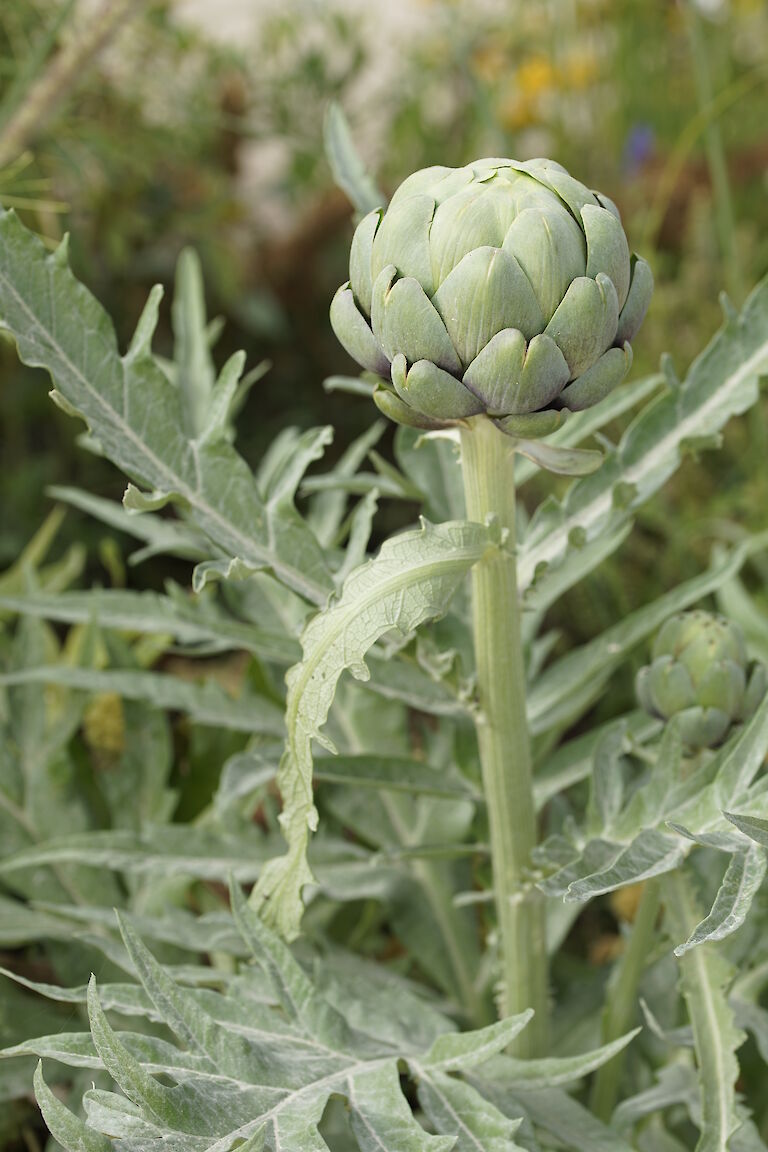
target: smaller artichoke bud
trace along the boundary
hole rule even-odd
[[[653,644],[651,664],[640,669],[636,682],[637,697],[642,707],[652,715],[667,721],[675,719],[684,743],[691,749],[713,748],[722,743],[734,725],[750,717],[764,697],[768,683],[765,665],[748,660],[744,636],[738,625],[721,616],[700,610],[676,614],[662,626]]]

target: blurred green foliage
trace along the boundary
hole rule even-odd
[[[609,192],[619,203],[631,241],[652,261],[659,286],[636,353],[636,374],[654,370],[666,349],[680,373],[719,321],[718,292],[736,278],[741,296],[768,267],[768,142],[768,13],[761,0],[511,0],[505,5],[439,0],[408,6],[291,3],[264,7],[249,38],[208,35],[185,17],[184,4],[143,3],[68,85],[19,158],[0,171],[0,203],[15,207],[51,243],[71,229],[74,268],[95,290],[126,339],[152,282],[170,285],[180,248],[194,244],[205,268],[209,310],[227,320],[219,356],[244,346],[252,362],[269,357],[274,367],[250,397],[240,425],[242,451],[255,461],[283,424],[333,423],[341,446],[371,421],[366,402],[322,391],[322,378],[352,367],[330,334],[326,311],[333,289],[343,276],[351,212],[333,184],[322,150],[322,119],[329,99],[343,102],[359,147],[389,191],[411,170],[432,162],[459,164],[476,155],[551,155]],[[764,452],[763,415],[729,430],[727,452],[691,462],[665,495],[652,504],[620,567],[608,566],[564,609],[563,626],[576,641],[707,560],[714,521],[763,526],[768,483],[753,463]],[[49,508],[45,485],[70,482],[117,497],[120,483],[110,467],[75,448],[73,425],[51,407],[40,384],[0,342],[2,449],[0,563],[10,564]],[[0,13],[0,146],[9,121],[68,44],[82,34],[93,6],[49,0],[6,0]],[[724,240],[711,163],[713,130],[725,152],[732,227]],[[100,536],[90,523],[72,515],[59,536],[62,548],[83,535],[93,558]],[[669,539],[665,527],[673,507],[682,507],[691,538]],[[170,314],[166,305],[159,337],[161,351],[171,350]],[[164,574],[149,566],[140,579],[156,584]],[[228,7],[222,3],[210,31],[226,23]]]

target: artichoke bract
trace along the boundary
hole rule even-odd
[[[412,174],[397,189],[386,211],[374,209],[358,224],[351,246],[349,281],[338,290],[331,305],[331,324],[342,345],[363,368],[382,378],[373,396],[380,410],[398,422],[431,429],[485,413],[504,431],[519,438],[543,437],[556,429],[567,413],[595,405],[623,378],[631,363],[631,341],[645,316],[654,283],[648,263],[631,253],[613,201],[589,190],[550,160],[484,159],[462,168],[430,167]]]
[[[712,748],[723,742],[734,724],[749,719],[765,695],[768,682],[765,665],[748,660],[744,636],[739,626],[721,616],[699,610],[676,614],[662,626],[653,644],[651,664],[639,670],[636,682],[637,699],[645,710],[658,718],[677,722],[684,743],[691,749]]]

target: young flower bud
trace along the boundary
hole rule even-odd
[[[648,264],[631,253],[615,205],[572,178],[560,165],[548,160],[486,159],[459,169],[433,167],[414,173],[398,187],[386,212],[373,210],[358,224],[350,252],[350,280],[338,290],[331,307],[331,324],[342,345],[362,367],[384,378],[375,397],[381,410],[399,422],[434,428],[486,412],[504,432],[528,439],[549,434],[562,422],[565,412],[594,406],[623,378],[631,363],[631,342],[647,310],[654,282]]]
[[[651,664],[641,669],[636,679],[636,691],[641,706],[652,715],[665,720],[675,719],[685,744],[694,749],[716,746],[723,742],[734,724],[749,718],[765,695],[767,680],[763,664],[749,663],[744,638],[740,628],[723,617],[700,610],[676,614],[662,626],[653,644]]]

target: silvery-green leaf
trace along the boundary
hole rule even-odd
[[[466,513],[458,441],[444,436],[426,437],[403,428],[395,435],[395,456],[400,467],[419,492],[424,503],[425,516],[434,521],[465,519]]]
[[[626,847],[622,847],[613,860],[606,866],[591,872],[585,869],[586,874],[572,880],[564,894],[564,900],[583,901],[626,885],[636,883],[673,870],[681,864],[686,855],[686,847],[679,837],[653,829],[645,829]]]
[[[684,444],[692,437],[712,435],[720,430],[732,415],[746,411],[758,398],[757,381],[768,367],[768,278],[755,288],[738,318],[729,320],[693,364],[683,384],[652,401],[636,418],[621,440],[615,454],[594,477],[573,485],[562,503],[553,502],[541,508],[532,519],[518,558],[518,583],[523,592],[530,587],[538,570],[540,587],[548,577],[540,575],[542,565],[555,568],[572,552],[572,534],[576,529],[585,543],[629,520],[634,510],[646,502],[674,473],[682,460]]]
[[[442,614],[464,575],[493,543],[488,530],[481,525],[457,522],[434,527],[424,522],[420,529],[387,540],[378,556],[349,576],[339,599],[311,620],[302,637],[304,660],[288,672],[287,744],[278,779],[283,799],[282,827],[290,848],[287,855],[271,862],[263,872],[255,895],[271,920],[287,937],[296,934],[302,913],[301,890],[312,878],[306,862],[306,846],[318,820],[312,796],[312,740],[318,737],[332,703],[338,679],[347,667],[357,679],[368,679],[369,673],[363,658],[378,638],[392,629],[405,635],[426,620]]]
[[[522,1060],[505,1055],[501,1055],[489,1061],[474,1077],[476,1083],[490,1084],[512,1091],[519,1087],[530,1089],[548,1088],[576,1082],[610,1061],[627,1047],[639,1034],[642,1029],[636,1028],[613,1041],[591,1051],[569,1056],[552,1056]]]
[[[541,469],[562,475],[580,476],[592,473],[601,466],[604,457],[601,451],[572,448],[564,448],[540,441],[518,440],[515,450],[536,463]]]
[[[78,543],[72,544],[62,558],[47,564],[43,563],[49,548],[54,540],[65,514],[64,509],[56,507],[52,510],[13,563],[0,574],[0,595],[7,596],[17,595],[26,591],[32,578],[38,590],[54,594],[67,588],[81,576],[86,563],[86,552],[84,546]]]
[[[633,1148],[614,1127],[603,1124],[583,1105],[563,1089],[551,1088],[530,1090],[521,1088],[505,1089],[503,1101],[504,1109],[519,1115],[520,1111],[544,1133],[549,1134],[553,1139],[554,1147],[560,1145],[577,1152],[634,1152]],[[498,1106],[502,1106],[502,1102],[494,1095],[493,1100]]]
[[[722,940],[740,928],[749,912],[753,900],[765,877],[768,864],[765,849],[753,845],[745,851],[735,853],[731,858],[709,915],[698,924],[686,941],[675,948],[675,955],[681,956],[691,949],[706,942]]]
[[[521,1152],[521,1146],[512,1139],[521,1121],[509,1119],[470,1085],[456,1078],[439,1072],[428,1071],[418,1075],[418,1099],[430,1123],[437,1132],[455,1136],[454,1152]]]
[[[620,720],[597,726],[590,731],[566,741],[536,765],[534,776],[534,792],[537,808],[541,809],[549,799],[576,783],[587,778],[591,773],[595,749],[604,736],[615,727],[624,728],[629,739],[635,739],[641,744],[658,733],[661,724],[638,709]]]
[[[322,756],[315,759],[314,778],[319,783],[344,784],[359,789],[389,790],[408,794],[481,801],[481,797],[471,791],[465,783],[417,760],[368,754],[355,755]],[[254,753],[243,752],[231,757],[225,764],[215,802],[223,810],[261,790],[277,776],[277,764]]]
[[[37,908],[33,909],[27,904],[15,899],[0,896],[0,944],[5,948],[18,948],[30,943],[48,939],[67,938],[71,935],[71,927],[52,914]]]
[[[740,1072],[736,1052],[745,1039],[744,1033],[735,1027],[732,1008],[728,1005],[725,988],[732,980],[732,970],[721,954],[711,947],[693,948],[680,957],[681,988],[692,1026],[697,1064],[700,1102],[700,1136],[696,1152],[727,1152],[730,1139],[740,1122],[736,1105],[736,1082]],[[664,897],[666,919],[673,939],[689,939],[698,918],[686,879],[681,873],[666,885]]]
[[[768,848],[768,820],[758,817],[730,812],[724,812],[725,817],[743,833],[761,847]]]
[[[519,1015],[508,1017],[483,1029],[461,1033],[448,1033],[437,1037],[430,1049],[421,1059],[420,1065],[438,1072],[453,1072],[484,1063],[507,1047],[533,1017],[533,1011],[529,1009]]]
[[[667,723],[662,728],[662,733],[655,762],[650,770],[648,781],[637,788],[613,825],[613,834],[620,839],[630,837],[642,828],[656,826],[663,820],[671,805],[675,788],[683,778],[683,746],[678,727],[675,723]]]
[[[655,1083],[650,1087],[620,1102],[614,1114],[612,1121],[616,1128],[622,1131],[630,1128],[645,1117],[657,1114],[677,1104],[683,1104],[690,1108],[696,1098],[696,1070],[686,1064],[676,1063],[660,1069]]]
[[[341,486],[345,480],[354,476],[358,471],[371,450],[379,441],[386,428],[385,421],[376,421],[349,445],[345,449],[330,475],[334,477],[336,484],[332,489],[321,491],[314,489],[318,493],[311,499],[307,521],[323,547],[330,547],[337,538],[344,520],[348,498]],[[301,491],[308,492],[306,479]],[[368,394],[372,394],[372,387]]]
[[[243,387],[248,385],[247,377],[242,379],[246,360],[244,352],[236,352],[226,361],[214,382],[208,399],[199,437],[201,443],[213,443],[219,440],[234,441],[234,431],[232,427],[232,417]]]
[[[174,1041],[145,1032],[117,1032],[106,1016],[105,1005],[92,979],[87,995],[92,1037],[85,1033],[63,1033],[30,1041],[2,1054],[7,1057],[36,1051],[76,1068],[107,1068],[122,1093],[92,1089],[85,1096],[86,1121],[69,1128],[85,1143],[71,1145],[79,1152],[105,1152],[99,1138],[106,1133],[128,1152],[142,1152],[157,1140],[174,1152],[222,1152],[235,1146],[254,1152],[263,1148],[318,1149],[324,1147],[318,1127],[330,1098],[344,1099],[360,1149],[378,1152],[448,1152],[455,1144],[455,1129],[432,1136],[417,1122],[400,1084],[400,1067],[411,1065],[436,1079],[446,1073],[426,1066],[427,1053],[443,1050],[458,1071],[497,1051],[509,1026],[502,1023],[451,1044],[444,1032],[451,1026],[411,994],[407,1003],[417,1018],[405,1036],[392,1032],[380,1011],[367,1018],[349,1002],[349,985],[343,999],[345,1010],[365,1021],[365,1031],[351,1025],[326,992],[307,976],[283,943],[258,918],[237,888],[231,890],[236,920],[258,966],[225,983],[223,991],[185,988],[154,958],[128,924],[122,925],[125,943],[150,1007],[147,1016],[162,1019]],[[470,1091],[458,1090],[469,1129],[500,1118]],[[261,983],[273,998],[253,998]],[[425,1031],[434,1038],[426,1047],[420,1034]],[[386,1024],[380,1036],[374,1026]]]
[[[386,199],[367,172],[355,147],[347,120],[339,104],[332,100],[328,105],[323,127],[323,139],[326,155],[336,183],[345,193],[357,211],[361,215],[385,204]]]
[[[544,328],[544,318],[529,281],[516,259],[501,248],[480,247],[467,254],[440,285],[433,297],[433,302],[443,321],[453,344],[465,368],[475,359],[493,336],[505,329],[518,329],[528,341]]]
[[[182,411],[185,429],[191,440],[202,434],[205,427],[216,375],[210,352],[210,345],[206,330],[206,316],[202,269],[198,255],[192,248],[186,248],[180,254],[177,262],[172,317],[175,343],[174,358],[176,369],[176,382],[183,396]]]
[[[590,779],[586,815],[586,834],[591,837],[608,835],[621,808],[624,792],[624,770],[622,762],[625,751],[626,731],[622,725],[617,724],[608,729],[594,750],[592,775]]]
[[[360,500],[350,515],[348,523],[348,537],[342,560],[334,572],[334,579],[338,587],[342,585],[349,573],[365,561],[373,529],[373,524],[378,506],[378,489],[373,489]]]
[[[347,1091],[352,1111],[350,1121],[361,1152],[380,1152],[388,1147],[394,1152],[451,1152],[455,1145],[455,1137],[428,1135],[415,1119],[402,1094],[396,1065],[393,1060],[380,1069],[369,1072],[364,1071],[349,1079]]]
[[[360,376],[355,377],[335,374],[324,379],[322,383],[324,391],[328,393],[341,392],[352,395],[370,398],[376,386],[373,380],[368,377]]]
[[[472,798],[480,803],[480,795],[472,792],[466,783],[421,761],[373,754],[322,756],[315,760],[315,776],[318,781],[343,784],[348,782],[358,788],[387,789],[392,791],[459,799]]]
[[[148,825],[137,833],[121,830],[94,830],[49,840],[4,857],[0,863],[0,873],[8,877],[21,870],[49,865],[72,864],[103,870],[113,870],[138,875],[184,876],[224,882],[230,873],[245,881],[255,881],[263,864],[275,847],[274,840],[258,834],[227,834],[175,825],[156,826]]]
[[[617,419],[659,390],[665,379],[660,373],[642,378],[635,382],[625,384],[617,388],[600,402],[587,410],[573,415],[555,432],[547,439],[547,446],[574,447],[609,423]],[[535,474],[536,469],[532,462],[519,459],[516,464],[515,479],[518,488]]]
[[[67,1152],[109,1152],[113,1145],[105,1136],[87,1127],[85,1123],[71,1112],[50,1089],[43,1078],[41,1061],[39,1062],[34,1075],[34,1084],[35,1096],[50,1133]]]
[[[285,531],[281,517],[267,512],[260,498],[250,468],[226,441],[202,444],[185,436],[179,390],[170,383],[148,348],[157,319],[158,293],[150,299],[127,355],[120,357],[111,321],[93,296],[76,280],[60,256],[48,254],[40,241],[22,226],[12,212],[0,213],[0,325],[14,336],[22,361],[46,369],[69,405],[83,416],[105,455],[147,491],[162,493],[194,511],[198,527],[228,556],[239,556],[257,568],[269,567],[283,581],[315,603],[322,603],[333,585],[322,552],[310,531],[294,518]]]
[[[123,589],[93,589],[85,591],[59,592],[55,595],[40,593],[12,596],[0,596],[0,609],[70,624],[97,622],[104,627],[145,634],[170,635],[181,644],[206,644],[222,650],[245,649],[259,654],[262,658],[279,662],[290,662],[298,651],[295,641],[288,635],[271,634],[253,625],[229,617],[203,601],[151,592],[136,592]]]
[[[652,827],[643,829],[635,836],[629,835],[625,841],[590,838],[582,848],[572,847],[572,859],[567,858],[564,845],[556,844],[554,854],[546,841],[537,851],[543,863],[555,869],[537,885],[550,896],[561,897],[568,901],[583,901],[605,893],[670,871],[679,866],[685,858],[689,847],[681,837]]]
[[[280,708],[265,697],[252,695],[233,698],[213,680],[198,684],[164,673],[146,671],[98,669],[59,664],[32,668],[0,674],[0,685],[53,684],[76,690],[95,693],[112,692],[124,698],[144,701],[160,708],[187,712],[197,723],[222,727],[245,732],[260,732],[266,735],[281,736],[284,730]]]
[[[205,537],[186,522],[175,521],[148,513],[138,516],[128,512],[120,503],[73,488],[57,486],[52,486],[46,491],[52,498],[76,508],[117,530],[143,541],[145,546],[128,558],[128,564],[135,565],[156,554],[174,555],[193,561],[202,560],[210,551]]]
[[[616,290],[619,312],[624,307],[630,284],[630,255],[627,240],[620,221],[609,209],[591,205],[585,205],[581,212],[587,244],[587,276],[594,278],[601,272],[610,278]]]
[[[615,339],[618,320],[618,304],[616,290],[611,280],[600,272],[596,279],[580,277],[572,281],[561,303],[546,326],[545,333],[556,342],[569,366],[572,378],[577,377],[591,367]]]
[[[743,727],[719,752],[715,762],[716,770],[713,780],[676,811],[674,819],[695,833],[706,832],[721,825],[724,817],[736,826],[743,833],[764,846],[768,846],[768,836],[764,842],[759,839],[759,831],[763,821],[747,813],[741,816],[734,814],[733,809],[749,803],[749,789],[763,765],[768,749],[768,696],[754,715]]]

